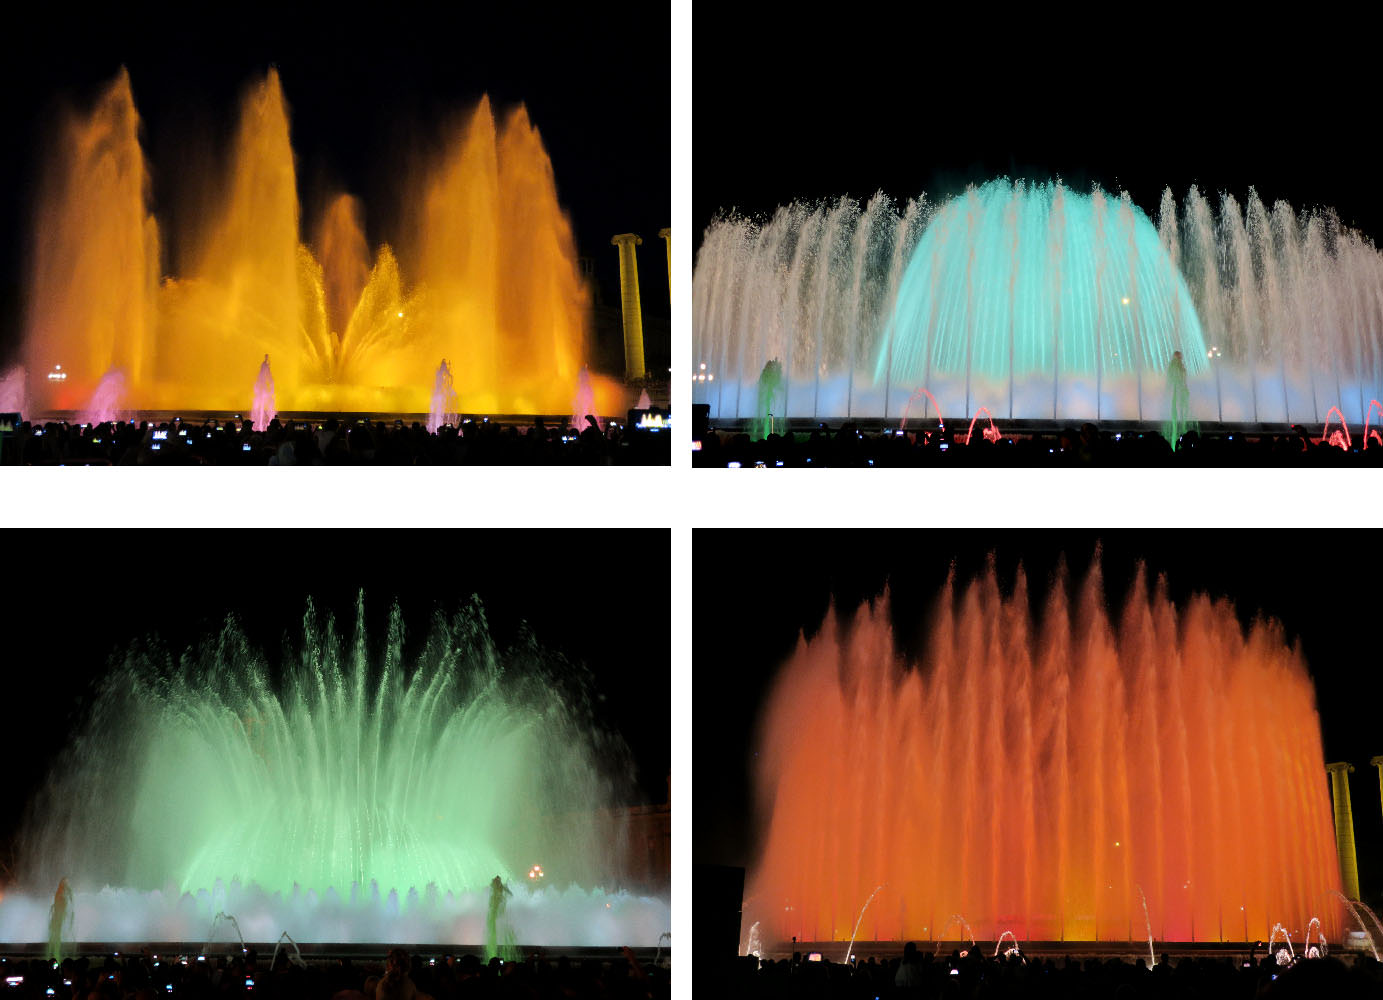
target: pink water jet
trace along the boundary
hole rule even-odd
[[[981,431],[985,440],[995,443],[1000,439],[1001,435],[992,418],[992,414],[988,408],[982,406],[977,410],[970,423],[967,433],[965,442],[968,447],[970,443],[974,426],[980,415],[984,414],[988,420],[988,426]]]
[[[270,422],[275,417],[275,388],[268,354],[266,354],[258,372],[253,392],[253,401],[251,409],[251,420],[253,429],[263,431],[267,429]]]
[[[1363,450],[1367,450],[1371,436],[1383,446],[1383,437],[1376,428],[1371,430],[1369,425],[1374,412],[1378,411],[1381,419],[1383,416],[1383,403],[1371,398],[1365,417]]]
[[[0,412],[24,412],[26,401],[26,373],[22,365],[16,365],[7,370],[0,378]]]
[[[452,371],[447,359],[443,358],[435,376],[427,427],[429,433],[435,433],[444,425],[449,424],[455,426],[459,420],[457,409],[457,398],[454,388]]]
[[[94,426],[123,419],[127,382],[124,372],[118,369],[111,369],[104,373],[82,411],[82,422]]]
[[[574,412],[572,424],[578,433],[586,429],[588,425],[585,417],[590,416],[594,418],[598,428],[603,431],[603,422],[596,412],[596,404],[594,390],[591,380],[589,369],[583,366],[579,374],[576,396],[572,403]]]
[[[924,387],[920,387],[913,392],[904,408],[899,430],[905,430],[911,406],[916,400],[924,396],[929,399],[936,413],[940,431],[945,431],[944,420],[941,415],[940,407],[932,393]]]
[[[1323,429],[1322,438],[1329,444],[1347,451],[1351,444],[1349,432],[1342,413],[1338,406],[1332,406],[1328,412],[1326,421]],[[1330,430],[1332,419],[1338,419],[1340,426],[1334,432]]]

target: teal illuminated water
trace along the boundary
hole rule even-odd
[[[81,940],[198,940],[219,910],[234,914],[248,939],[273,940],[285,929],[297,940],[481,942],[491,880],[498,875],[518,896],[508,910],[520,943],[654,943],[667,926],[667,903],[619,891],[622,828],[608,807],[620,775],[620,744],[592,722],[578,670],[525,637],[509,650],[495,646],[478,601],[452,616],[436,615],[425,633],[411,640],[396,606],[383,637],[367,636],[362,596],[354,626],[343,630],[308,607],[299,646],[272,658],[252,647],[235,623],[176,659],[153,644],[132,650],[102,688],[84,731],[61,762],[27,829],[22,880],[43,907],[62,877],[74,888],[75,934]],[[0,940],[46,940],[46,924],[33,939],[25,894],[8,893],[0,904]],[[545,872],[540,885],[525,877],[535,864]]]
[[[784,206],[767,219],[719,218],[705,232],[694,275],[693,401],[709,403],[713,418],[753,417],[758,376],[768,360],[779,359],[785,372],[786,413],[794,418],[901,417],[910,399],[926,388],[955,423],[986,406],[997,418],[1168,420],[1170,408],[1169,373],[1175,351],[1185,360],[1191,419],[1249,422],[1319,421],[1334,404],[1359,424],[1383,387],[1383,258],[1365,237],[1344,227],[1328,209],[1298,213],[1283,201],[1267,207],[1251,189],[1243,208],[1232,195],[1222,194],[1217,211],[1194,187],[1179,206],[1168,189],[1153,220],[1126,195],[996,180],[936,204],[923,195],[900,206],[881,193],[862,206],[854,200]]]

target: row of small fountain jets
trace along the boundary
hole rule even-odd
[[[65,879],[59,884],[50,913],[50,955],[56,960],[62,955],[62,940],[71,938],[73,915],[71,892]],[[227,929],[233,930],[241,955],[248,955],[248,947],[235,917],[219,910],[213,919],[205,941],[198,951],[196,961],[205,961],[207,954],[213,952],[219,934]],[[285,929],[277,940],[269,968],[274,968],[281,949],[291,964],[306,969],[298,944]],[[179,955],[176,960],[185,965],[189,964],[187,956]],[[159,961],[158,954],[153,954],[155,964]]]
[[[1383,941],[1383,921],[1364,903],[1349,899],[1341,893],[1334,892],[1355,918],[1368,941],[1375,960],[1381,960],[1378,942]],[[1267,945],[1268,952],[1273,952],[1279,965],[1290,965],[1298,959],[1290,934],[1284,925],[1278,922],[1273,926]],[[1327,954],[1328,946],[1319,917],[1313,916],[1308,923],[1305,939],[1307,946],[1302,957],[1308,959],[1322,958]],[[1017,936],[1012,930],[1005,930],[998,935],[993,957],[1021,955]],[[936,939],[938,952],[947,932],[959,927],[971,942],[972,949],[977,946],[971,927],[962,914],[953,914]],[[855,941],[865,913],[884,885],[879,885],[864,903],[857,918],[845,955],[845,962],[853,962]],[[1149,968],[1157,964],[1150,919],[1145,895],[1140,884],[1138,890],[1144,911],[1149,951]],[[759,957],[761,951],[760,924],[756,922],[750,928],[748,953]],[[1273,950],[1280,937],[1286,946]],[[1378,933],[1368,927],[1370,921]],[[1006,939],[1012,943],[1004,949]]]
[[[1320,438],[1331,445],[1347,451],[1353,447],[1353,441],[1347,424],[1338,406],[1331,406]],[[977,422],[983,417],[989,424],[981,429],[984,439],[994,444],[1000,439],[1001,433],[988,407],[980,406],[971,418],[963,443],[969,445]],[[900,434],[905,433],[911,408],[917,402],[925,397],[930,403],[936,415],[940,431],[945,431],[945,422],[940,413],[940,407],[933,395],[926,388],[919,388],[913,393],[903,411],[899,429]],[[1383,423],[1383,403],[1371,398],[1365,418],[1362,449],[1367,450],[1371,439],[1383,447],[1383,435],[1377,426],[1369,427],[1375,412],[1379,414],[1379,423]]]
[[[122,407],[126,389],[124,374],[117,370],[110,370],[102,377],[83,414],[83,422],[94,426],[123,419],[124,413]],[[429,433],[435,433],[444,425],[457,426],[460,420],[458,396],[454,389],[453,372],[448,360],[444,358],[437,370],[431,395],[431,405],[426,425]],[[255,379],[250,417],[254,430],[265,430],[275,415],[275,386],[267,353]],[[582,367],[573,402],[573,425],[579,429],[586,427],[587,416],[595,418],[597,427],[603,430],[603,422],[597,413],[593,387],[588,367]],[[651,405],[645,389],[638,403],[638,408],[647,409]],[[22,408],[17,402],[0,404],[17,410]],[[14,381],[11,376],[4,381]]]

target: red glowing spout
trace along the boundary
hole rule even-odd
[[[913,392],[904,408],[899,430],[905,430],[910,409],[914,402],[925,396],[931,403],[936,413],[940,430],[945,430],[944,420],[941,415],[940,407],[932,393],[924,387],[919,387]]]

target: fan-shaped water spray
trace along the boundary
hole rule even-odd
[[[273,356],[279,408],[427,412],[437,357],[453,358],[460,405],[473,412],[563,412],[586,354],[590,305],[547,152],[522,105],[497,117],[486,97],[446,136],[437,158],[419,166],[394,246],[380,244],[371,260],[360,202],[345,194],[330,200],[310,247],[303,230],[288,109],[277,72],[272,70],[246,94],[223,178],[186,230],[177,232],[174,274],[166,274],[131,80],[123,70],[88,112],[64,118],[37,204],[24,351],[31,403],[45,409],[75,409],[108,370],[125,373],[132,408],[248,409],[247,389],[265,352]],[[600,380],[602,413],[617,408],[617,388]],[[72,376],[65,383],[35,383],[58,364]]]
[[[251,940],[271,941],[286,929],[299,941],[465,941],[483,919],[488,887],[496,875],[516,890],[512,919],[520,943],[653,943],[666,927],[667,903],[619,892],[621,827],[607,807],[620,772],[618,744],[592,723],[576,673],[526,637],[508,651],[495,647],[478,603],[448,618],[438,615],[415,655],[405,658],[404,622],[395,607],[381,651],[366,635],[362,596],[352,634],[307,608],[301,649],[274,663],[252,648],[234,623],[176,660],[152,644],[133,649],[99,692],[90,721],[59,764],[26,829],[21,882],[33,895],[67,877],[74,891],[75,933],[81,940],[194,940],[204,933],[214,912],[232,913]],[[24,892],[8,892],[0,903],[0,940],[45,940],[46,926]],[[522,887],[519,875],[537,861],[544,867],[544,888]]]
[[[1267,208],[1250,188],[1245,206],[1226,193],[1217,212],[1194,187],[1178,207],[1169,189],[1162,199],[1156,225],[1126,194],[1078,193],[1058,184],[1030,184],[992,181],[938,204],[920,196],[900,208],[880,193],[863,206],[848,198],[818,205],[789,204],[764,221],[728,216],[708,226],[698,255],[694,281],[694,362],[715,378],[694,382],[694,401],[710,403],[713,418],[749,418],[754,407],[753,382],[766,360],[779,358],[787,377],[787,415],[799,418],[896,417],[920,386],[933,392],[946,412],[970,414],[982,405],[1003,418],[1059,420],[1109,418],[1166,421],[1171,415],[1165,376],[1174,351],[1181,351],[1187,372],[1191,420],[1319,423],[1333,404],[1358,424],[1383,383],[1383,257],[1365,237],[1342,226],[1330,211],[1297,212],[1283,201]]]
[[[994,568],[967,586],[948,582],[930,619],[920,663],[910,665],[896,652],[887,598],[848,617],[833,611],[814,638],[802,640],[777,682],[762,723],[757,774],[763,826],[761,854],[746,886],[746,919],[761,920],[769,940],[848,940],[862,899],[885,881],[858,931],[866,940],[936,939],[947,935],[947,914],[965,913],[985,940],[1009,928],[1022,940],[1132,940],[1211,941],[1265,938],[1276,921],[1302,926],[1320,912],[1328,935],[1339,932],[1340,918],[1329,894],[1339,883],[1314,693],[1304,662],[1274,622],[1260,620],[1244,631],[1230,603],[1196,595],[1178,609],[1160,579],[1152,586],[1138,573],[1120,617],[1110,621],[1098,565],[1078,587],[1059,577],[1035,618],[1021,569],[1010,594],[1002,591]]]

